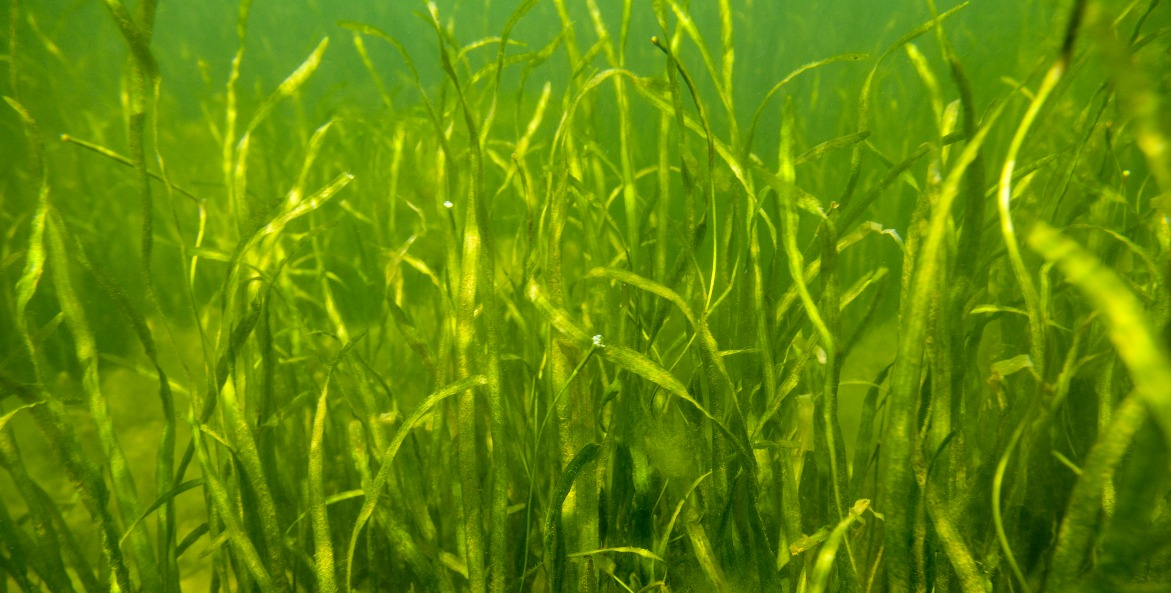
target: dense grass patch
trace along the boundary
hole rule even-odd
[[[11,3],[7,4],[0,213],[0,591],[440,591],[1133,592],[1171,589],[1171,8],[1158,0],[968,3],[912,2],[893,12],[756,2],[538,0],[381,6],[253,3]]]

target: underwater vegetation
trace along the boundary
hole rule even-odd
[[[1171,4],[1153,0],[835,2],[564,0],[327,3],[10,0],[5,7],[0,162],[0,593],[239,591],[743,592],[1151,592],[1171,590]]]

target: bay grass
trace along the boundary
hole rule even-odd
[[[96,9],[113,27],[83,27],[85,44],[121,47],[122,63],[100,64],[64,36],[80,17],[14,1],[8,29],[5,121],[26,138],[1,202],[0,401],[0,591],[490,591],[1122,591],[1171,586],[1165,473],[1171,449],[1168,174],[1164,6],[1155,0],[1118,6],[1099,0],[1013,7],[994,21],[1036,44],[973,50],[970,41],[990,35],[985,5],[912,1],[888,31],[842,39],[827,56],[796,57],[801,33],[836,38],[849,19],[801,23],[803,9],[718,3],[517,1],[481,19],[459,2],[329,12],[351,20],[285,29],[302,48],[289,52],[266,29],[272,7],[237,2],[225,49],[173,46],[182,7],[104,0]],[[82,93],[83,74],[111,79],[120,97]],[[194,60],[210,75],[203,91],[176,72]]]

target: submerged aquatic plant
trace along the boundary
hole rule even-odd
[[[12,0],[5,56],[0,325],[0,591],[771,591],[1160,591],[1171,587],[1171,148],[1171,7],[1156,0],[986,4],[910,2],[883,32],[871,15],[739,2],[521,0],[506,8],[456,3],[314,7],[329,23],[306,35],[307,17],[242,0],[222,13],[190,6],[109,0],[68,10]],[[830,56],[801,56],[802,41],[834,34]],[[200,25],[228,15],[223,37]]]

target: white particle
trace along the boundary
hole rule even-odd
[[[592,340],[594,347],[599,348],[604,348],[605,346],[603,342],[602,334],[598,334],[593,336]]]
[[[450,201],[444,201],[442,205],[446,208],[453,208],[454,204]]]

